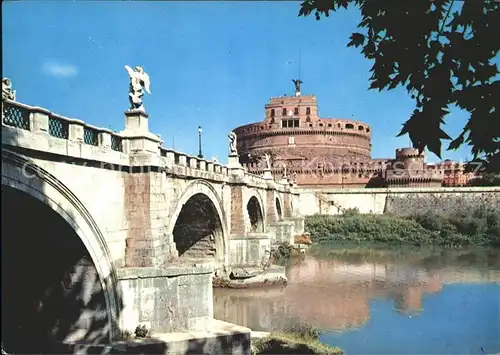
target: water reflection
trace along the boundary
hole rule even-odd
[[[328,249],[322,248],[287,270],[289,285],[283,289],[266,289],[238,290],[218,289],[214,290],[214,306],[216,318],[249,327],[254,330],[267,331],[284,329],[286,325],[299,319],[306,321],[324,330],[340,332],[362,328],[370,320],[370,303],[377,299],[392,300],[395,311],[415,316],[425,311],[422,300],[426,297],[443,291],[443,285],[458,283],[500,283],[500,250],[482,250],[464,251],[442,250],[400,250],[396,251],[367,249]]]

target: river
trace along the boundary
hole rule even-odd
[[[214,306],[215,318],[241,325],[260,331],[284,330],[294,322],[304,321],[322,330],[321,342],[341,347],[347,355],[366,354],[483,354],[500,353],[500,249],[398,249],[322,246],[311,248],[303,261],[295,261],[287,269],[288,284],[286,288],[250,289],[244,290],[214,289]]]

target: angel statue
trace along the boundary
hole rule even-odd
[[[237,153],[237,136],[232,130],[228,135],[229,141],[230,155],[236,155]]]
[[[266,169],[269,170],[271,169],[271,155],[269,154],[264,154],[264,158],[266,163]]]
[[[2,80],[2,99],[6,99],[15,101],[16,93],[16,91],[12,89],[12,85],[10,79],[6,77],[5,76]]]
[[[296,79],[292,79],[293,82],[295,86],[295,94],[296,96],[300,96],[300,86],[303,82],[299,79],[295,80]]]
[[[145,90],[149,94],[151,94],[150,89],[150,79],[148,74],[144,72],[144,69],[140,66],[136,66],[134,71],[130,66],[126,65],[125,68],[127,71],[130,78],[129,94],[129,98],[131,105],[131,109],[140,110],[144,111],[142,99]]]

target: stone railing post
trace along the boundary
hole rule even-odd
[[[84,141],[84,128],[85,124],[83,121],[75,119],[71,119],[69,122],[69,126],[68,139],[71,141],[78,142],[80,143]]]
[[[187,156],[182,154],[180,154],[179,157],[179,161],[178,165],[183,166],[187,166]]]
[[[110,149],[111,147],[111,136],[113,132],[110,130],[105,129],[101,129],[101,131],[98,136],[98,142],[99,146],[106,149]]]
[[[30,119],[31,121],[30,123],[31,131],[37,133],[49,133],[49,121],[50,111],[39,107],[33,107],[31,113]]]

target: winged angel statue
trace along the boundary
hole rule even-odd
[[[129,100],[131,104],[131,109],[140,110],[144,111],[144,108],[142,98],[144,95],[144,91],[151,95],[150,88],[150,79],[148,74],[144,72],[144,69],[140,66],[136,66],[134,70],[130,66],[126,65],[125,68],[127,71],[130,78],[129,95]]]

